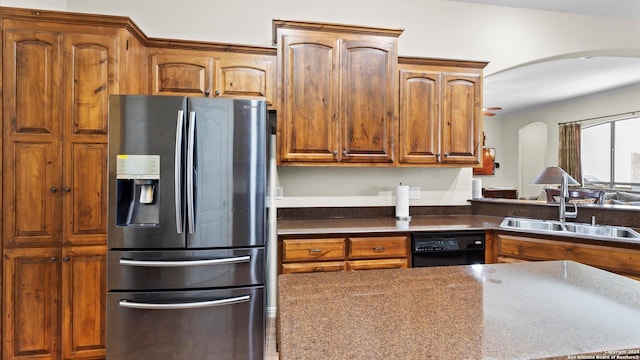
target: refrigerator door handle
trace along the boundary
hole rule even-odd
[[[146,261],[142,260],[120,259],[119,264],[127,266],[150,267],[181,267],[202,266],[217,265],[234,264],[250,262],[251,260],[251,256],[247,255],[244,256],[216,259],[195,260],[175,261]]]
[[[156,310],[174,310],[193,309],[237,304],[250,301],[250,295],[244,295],[238,297],[207,301],[183,303],[146,303],[132,302],[125,300],[120,300],[118,306],[135,309]]]
[[[196,116],[195,112],[189,112],[189,125],[188,136],[186,182],[187,200],[188,230],[189,234],[194,234],[195,222],[194,215],[195,211],[194,206],[194,186],[193,182],[194,176],[194,154],[195,150],[194,145],[195,138]]]
[[[182,164],[183,132],[184,122],[184,111],[179,109],[176,124],[175,156],[174,163],[174,191],[175,205],[176,223],[177,233],[183,233],[183,219],[184,217],[182,211],[182,178],[181,174]]]

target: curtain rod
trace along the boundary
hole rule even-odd
[[[567,124],[578,123],[588,121],[604,119],[618,117],[626,115],[632,116],[640,114],[640,109],[635,111],[622,113],[604,116],[590,118],[584,119],[565,122],[558,123],[558,125],[563,125]]]

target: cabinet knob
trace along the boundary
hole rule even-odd
[[[333,150],[332,154],[335,156],[337,155],[337,150]]]
[[[204,93],[206,97],[207,95],[207,98],[210,94],[210,90],[208,89],[206,89]]]
[[[444,153],[444,157],[448,157],[448,153]]]
[[[70,257],[68,256],[66,256],[62,258],[63,262],[68,262],[70,259]]]
[[[347,156],[347,151],[345,150],[343,150],[342,153],[343,156]]]
[[[50,258],[49,259],[50,262],[55,262],[57,260],[56,257],[52,257]]]
[[[52,193],[55,193],[58,189],[56,187],[52,187],[48,190]]]
[[[376,251],[384,251],[385,249],[385,247],[383,246],[376,246],[378,247],[374,247],[373,250]]]
[[[69,187],[64,187],[63,190],[65,192],[70,192],[71,190],[71,188]]]
[[[220,91],[218,89],[217,91],[216,89],[215,94],[216,97],[220,95]]]

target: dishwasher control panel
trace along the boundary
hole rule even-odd
[[[484,232],[474,232],[470,233],[462,232],[454,233],[417,233],[413,235],[412,244],[413,252],[416,253],[438,251],[453,251],[476,250],[484,250],[485,246],[484,236]]]

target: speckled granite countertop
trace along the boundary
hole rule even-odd
[[[475,215],[440,215],[438,216],[413,216],[410,222],[397,221],[392,217],[364,218],[341,218],[278,220],[278,235],[346,233],[383,232],[424,231],[477,230],[497,228],[504,217]]]
[[[566,358],[571,355],[623,350],[611,354],[639,356],[640,346],[640,282],[571,261],[543,262],[442,267],[283,275],[279,275],[279,349],[282,359],[509,359]]]

